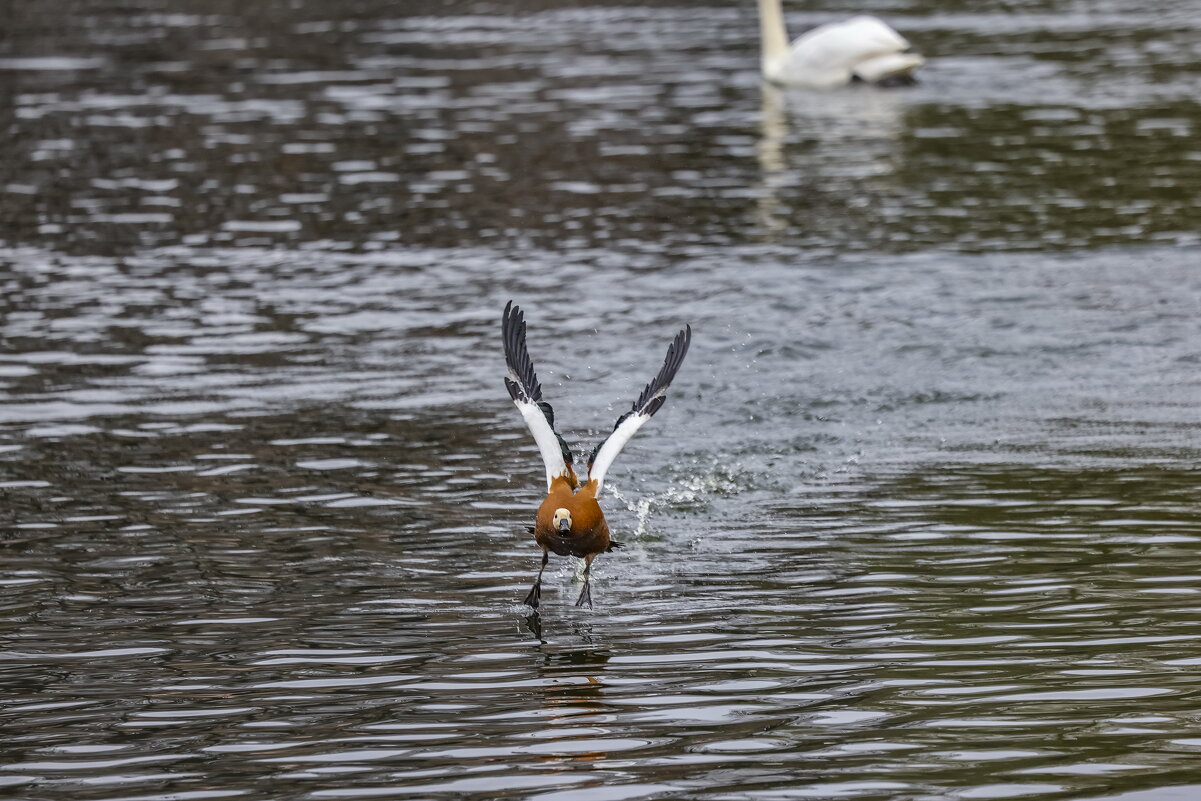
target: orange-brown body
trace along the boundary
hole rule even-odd
[[[567,477],[561,476],[554,479],[549,493],[538,509],[533,535],[540,547],[561,556],[569,555],[589,559],[609,549],[611,542],[608,526],[596,497],[598,485],[597,481],[590,481],[578,490],[574,489],[575,483]],[[570,514],[571,526],[569,531],[561,533],[553,522],[555,511],[562,508],[567,509]]]

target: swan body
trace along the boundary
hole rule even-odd
[[[781,0],[759,0],[763,76],[772,83],[815,88],[829,88],[847,84],[856,79],[871,83],[911,78],[913,72],[925,62],[919,54],[908,52],[909,44],[901,35],[876,17],[860,15],[841,22],[825,24],[807,32],[789,45],[785,28]]]

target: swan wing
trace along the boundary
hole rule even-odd
[[[526,343],[526,326],[522,310],[510,301],[505,308],[502,320],[502,336],[508,373],[505,379],[506,388],[525,421],[534,438],[545,466],[548,491],[555,477],[566,476],[574,485],[574,474],[571,469],[572,455],[565,442],[555,429],[553,408],[542,399],[542,391],[529,355]]]
[[[659,372],[646,386],[630,410],[619,418],[612,433],[594,450],[589,460],[588,480],[597,482],[596,495],[600,494],[606,473],[622,449],[634,435],[662,406],[666,399],[666,393],[689,349],[691,337],[690,325],[680,331],[668,347],[664,363]]]
[[[849,82],[854,75],[870,80],[859,72],[857,67],[880,57],[902,53],[909,48],[909,42],[884,22],[873,16],[861,15],[841,22],[825,24],[807,32],[792,43],[785,69],[788,81],[818,86],[829,86]]]
[[[863,80],[871,83],[875,83],[891,77],[909,75],[925,63],[924,58],[917,54],[905,52],[887,54],[866,59],[855,66],[854,73]]]

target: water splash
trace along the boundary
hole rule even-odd
[[[622,503],[628,511],[634,514],[637,522],[630,538],[636,541],[650,536],[649,520],[655,511],[666,509],[681,511],[702,511],[713,498],[735,494],[751,487],[751,474],[738,465],[730,466],[715,464],[703,472],[683,475],[664,491],[647,495],[626,495],[615,484],[607,484],[606,489],[614,498]]]

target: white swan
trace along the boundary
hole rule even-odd
[[[776,84],[822,88],[844,85],[857,78],[870,83],[909,78],[925,61],[920,55],[907,52],[910,43],[877,17],[862,15],[841,22],[825,24],[805,33],[789,45],[785,25],[781,0],[759,0],[763,76]]]

